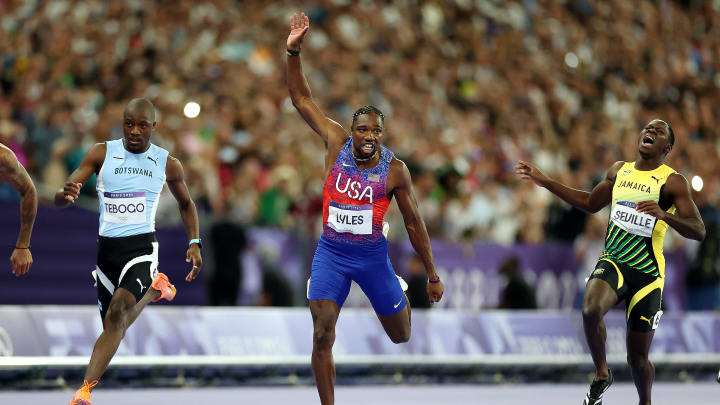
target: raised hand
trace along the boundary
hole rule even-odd
[[[298,51],[300,48],[304,38],[310,27],[309,22],[309,18],[303,13],[298,17],[297,13],[294,13],[290,21],[290,28],[291,30],[287,40],[287,49],[293,51]]]
[[[549,179],[538,169],[532,165],[526,162],[522,161],[518,161],[515,167],[515,173],[521,176],[521,178],[527,180],[531,180],[539,186],[544,186]]]

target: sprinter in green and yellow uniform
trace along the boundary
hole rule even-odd
[[[617,302],[624,301],[626,307],[628,360],[639,396],[639,405],[650,404],[654,368],[648,359],[650,345],[661,316],[661,302],[665,276],[665,262],[663,254],[663,241],[668,225],[687,238],[702,240],[705,235],[705,228],[691,195],[689,184],[685,178],[663,163],[674,144],[675,136],[671,126],[663,120],[655,119],[648,123],[640,133],[637,158],[634,162],[617,162],[608,170],[605,178],[590,192],[573,189],[549,178],[532,165],[521,161],[516,167],[516,173],[547,189],[568,203],[587,212],[595,213],[610,203],[611,211],[605,241],[605,248],[587,283],[583,300],[583,322],[586,338],[596,369],[596,376],[584,400],[584,405],[600,405],[604,393],[614,380],[607,365],[605,350],[606,331],[603,317]]]

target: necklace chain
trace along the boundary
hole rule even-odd
[[[377,148],[372,155],[366,158],[360,158],[355,155],[355,152],[356,151],[352,150],[352,155],[354,159],[358,162],[366,162],[371,160],[376,156],[378,151],[377,152]]]

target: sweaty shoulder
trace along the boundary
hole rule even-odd
[[[106,143],[97,143],[92,146],[85,155],[84,162],[86,161],[93,166],[96,173],[100,170],[104,163],[107,148]]]
[[[615,180],[619,171],[626,163],[625,161],[617,161],[609,168],[606,174],[606,180],[608,180],[614,183]]]
[[[89,157],[94,158],[92,159],[98,158],[101,163],[104,160],[107,149],[107,146],[105,142],[101,142],[103,143],[97,143],[92,146],[88,151],[86,155]]]
[[[677,172],[672,172],[668,177],[665,183],[663,190],[668,193],[674,195],[683,194],[681,193],[689,192],[689,183],[685,177],[681,174]]]
[[[405,163],[401,160],[395,157],[394,156],[389,165],[388,176],[387,182],[388,190],[391,190],[399,186],[404,186],[410,184],[411,180],[409,171]]]
[[[175,156],[168,155],[167,160],[165,171],[166,173],[166,181],[176,181],[184,179],[184,171],[181,162]]]

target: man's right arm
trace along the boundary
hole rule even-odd
[[[63,208],[75,202],[80,192],[82,185],[90,178],[93,173],[98,173],[104,161],[106,150],[106,143],[96,143],[85,155],[80,165],[69,177],[64,187],[56,192],[54,200],[55,206]]]
[[[293,105],[308,124],[321,138],[327,148],[329,142],[339,141],[340,145],[347,136],[344,130],[340,124],[326,116],[313,101],[310,88],[302,70],[300,55],[287,55],[287,81],[289,92]],[[291,31],[287,41],[287,50],[294,52],[300,52],[302,42],[310,27],[308,17],[303,14],[299,17],[295,14],[291,19]]]
[[[569,204],[588,213],[596,213],[611,202],[612,194],[612,189],[618,172],[624,162],[618,161],[607,171],[604,179],[589,192],[572,188],[565,185],[544,175],[539,169],[528,163],[521,161],[515,166],[516,174],[520,175],[523,179],[531,180],[536,184],[547,189],[554,194]]]

